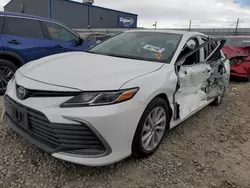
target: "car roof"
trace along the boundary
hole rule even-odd
[[[50,21],[58,23],[61,23],[57,21],[52,19],[42,17],[26,14],[20,13],[8,12],[0,11],[0,16],[11,16],[15,17],[28,18],[40,20],[45,21]]]
[[[161,29],[163,30],[159,29],[155,30],[156,29],[141,29],[139,30],[135,29],[137,30],[133,30],[125,31],[126,32],[150,32],[163,33],[167,33],[176,34],[188,36],[199,35],[207,36],[205,34],[198,32],[189,31],[173,30],[165,30]]]

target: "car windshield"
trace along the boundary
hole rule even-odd
[[[227,42],[226,42],[225,46],[236,46],[243,47],[250,46],[250,38],[227,38]]]
[[[182,35],[169,33],[149,32],[124,32],[113,37],[99,44],[88,50],[89,53],[91,53],[112,56],[126,58],[142,60],[149,61],[154,61],[168,63],[170,62],[172,58],[181,39]]]

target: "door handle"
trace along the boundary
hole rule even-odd
[[[10,40],[12,41],[8,41],[8,43],[17,45],[22,43],[16,40]]]
[[[62,47],[62,46],[58,44],[58,45],[53,46],[58,49],[61,49]]]

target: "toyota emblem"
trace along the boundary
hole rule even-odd
[[[27,91],[24,87],[20,86],[19,88],[18,86],[17,93],[17,97],[22,100],[24,100],[27,96]]]

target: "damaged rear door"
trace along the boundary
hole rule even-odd
[[[203,44],[199,45],[195,45],[194,43],[197,38],[189,40],[184,47],[175,65],[175,71],[178,78],[176,89],[175,93],[173,94],[174,114],[174,120],[183,119],[198,109],[206,105],[217,97],[220,96],[224,96],[225,91],[228,85],[229,75],[229,62],[226,58],[221,51],[221,49],[227,40],[223,38],[217,39],[207,39]]]

